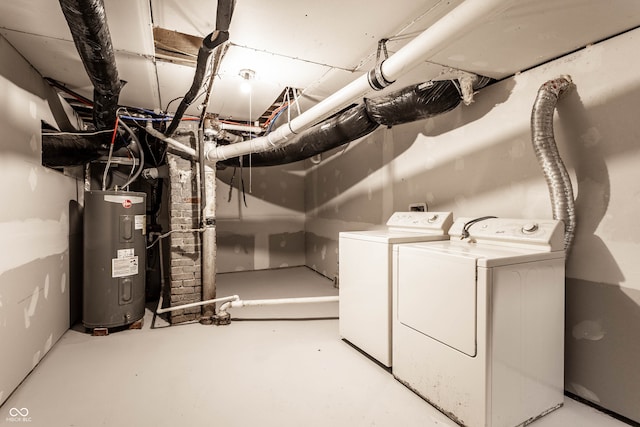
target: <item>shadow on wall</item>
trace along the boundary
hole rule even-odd
[[[550,202],[541,170],[532,148],[528,116],[516,134],[495,133],[495,141],[488,146],[474,147],[476,140],[469,134],[468,147],[463,154],[434,166],[418,168],[404,174],[401,163],[393,165],[397,179],[394,183],[393,207],[405,206],[426,194],[440,206],[453,206],[456,216],[465,216],[495,214],[521,216],[522,209],[544,210],[551,216]],[[578,179],[577,200],[578,227],[576,241],[585,235],[591,236],[606,211],[609,197],[609,181],[605,161],[606,157],[634,149],[636,144],[631,138],[621,141],[605,141],[601,135],[615,135],[621,133],[608,117],[615,117],[617,121],[626,120],[633,97],[632,92],[616,99],[603,106],[590,108],[588,116],[574,89],[558,105],[559,120],[554,124],[562,138],[556,137],[561,155],[569,168],[574,165]],[[317,187],[331,186],[336,181],[336,193],[315,191],[314,200],[307,200],[307,211],[327,205],[317,216],[328,218],[339,218],[348,221],[358,221],[352,217],[344,217],[344,209],[340,209],[341,215],[336,215],[329,203],[340,193],[366,178],[371,172],[366,162],[361,161],[367,149],[365,140],[341,156],[334,157],[315,171]],[[457,127],[443,119],[402,125],[395,131],[404,133],[401,137],[395,137],[393,159],[413,145],[419,134],[427,136],[424,127],[435,127],[440,131]],[[520,195],[531,182],[545,189],[545,196],[534,203],[546,205],[530,207],[516,206],[508,201],[509,197]],[[475,211],[467,200],[484,198],[493,193],[503,201],[495,206],[497,212]],[[362,204],[369,198],[381,198],[382,188],[376,188],[368,194],[360,192],[341,198],[341,204]],[[482,113],[475,112],[473,106],[461,111],[455,122],[467,123],[482,116],[488,106],[482,105]],[[343,169],[350,164],[349,175],[335,178],[335,169]],[[377,167],[385,166],[379,158],[371,163]],[[600,117],[606,117],[601,123],[593,123]],[[448,113],[450,120],[457,110]],[[426,150],[418,154],[428,155]]]
[[[640,291],[622,288],[614,284],[598,283],[577,279],[567,278],[566,289],[567,306],[566,311],[565,386],[566,390],[594,403],[640,423],[640,408],[637,403],[640,380],[640,371],[638,367],[638,354],[640,354],[640,321]]]
[[[304,209],[303,199],[297,195],[304,191],[304,172],[302,168],[302,163],[293,163],[288,165],[249,168],[248,166],[239,168],[229,167],[216,171],[216,178],[229,186],[229,192],[217,203],[237,203],[239,211],[243,211],[245,198],[247,202],[247,208],[251,208],[249,197],[257,198],[273,204],[280,207],[303,213]],[[245,195],[242,194],[244,188]]]
[[[307,182],[307,188],[314,185],[323,188],[323,192],[315,192],[313,200],[307,200],[307,211],[320,207],[330,202],[338,195],[343,193],[377,171],[390,164],[398,157],[410,148],[420,136],[434,138],[447,133],[463,125],[467,125],[480,119],[498,105],[507,101],[516,83],[511,80],[479,90],[477,96],[477,102],[469,106],[460,105],[453,110],[429,119],[394,126],[392,137],[385,135],[385,128],[379,128],[371,134],[357,141],[352,142],[345,153],[345,146],[339,147],[326,153],[329,158],[313,169]],[[375,194],[377,190],[367,194],[369,200],[374,202],[375,207],[382,201],[381,194]],[[482,101],[483,91],[491,90],[491,103]],[[343,208],[338,212],[322,212],[320,216],[336,217],[335,213],[342,216]],[[376,224],[387,219],[371,218],[357,219]],[[326,182],[335,183],[335,191],[326,191]],[[391,150],[383,153],[387,148],[382,145],[392,144]],[[395,165],[395,169],[401,169],[401,165]],[[338,154],[344,151],[344,155]],[[355,221],[355,218],[348,218]]]
[[[566,93],[558,107],[559,123],[567,141],[572,142],[566,147],[574,164],[577,183],[576,211],[577,221],[576,237],[568,261],[568,277],[573,271],[588,275],[591,264],[597,263],[598,272],[606,277],[607,282],[603,283],[567,277],[566,290],[566,313],[565,388],[572,393],[635,421],[640,423],[640,409],[637,404],[637,396],[640,391],[640,373],[637,356],[640,352],[640,329],[633,326],[640,324],[640,291],[621,287],[625,278],[616,261],[603,240],[595,234],[609,207],[611,187],[606,158],[613,149],[623,151],[633,147],[631,137],[626,141],[616,141],[604,140],[597,127],[584,127],[594,121],[589,117],[615,117],[617,121],[624,121],[624,114],[630,114],[621,108],[617,113],[611,106],[593,109],[587,114],[577,89]],[[633,223],[634,218],[620,218]],[[635,408],[635,412],[630,412],[630,408]]]
[[[590,255],[586,262],[590,262],[593,255],[597,257],[599,265],[609,273],[608,283],[619,283],[625,279],[616,262],[604,243],[595,233],[598,226],[608,210],[611,188],[604,147],[612,147],[616,145],[616,141],[604,141],[595,127],[584,128],[592,122],[584,107],[579,95],[579,88],[575,88],[565,94],[557,108],[559,119],[559,128],[564,132],[564,137],[569,143],[565,144],[569,155],[567,157],[573,160],[577,186],[574,191],[577,222],[576,229],[576,235],[573,245],[575,249],[569,254],[568,263],[568,269],[579,268],[581,263],[580,253],[589,253]],[[599,117],[599,112],[595,111],[592,117]],[[606,114],[612,114],[608,107]]]
[[[370,139],[379,139],[382,127],[372,133],[360,139],[323,153],[323,157],[328,158],[322,162],[318,170],[333,173],[332,171],[348,169],[350,173],[344,174],[336,192],[340,193],[351,187],[367,176],[384,166],[393,159],[383,159],[371,146]],[[267,174],[260,175],[259,171],[265,167],[254,168],[254,179],[258,185],[253,185],[253,196],[277,205],[304,212],[304,206],[282,204],[282,191],[281,184],[285,182],[298,181],[302,186],[304,182],[304,174],[292,176],[291,170],[288,166],[282,165],[278,175]],[[242,185],[248,192],[248,166],[236,169],[232,168],[223,169],[217,172],[217,178],[236,189],[241,191]],[[477,120],[486,114],[497,104],[504,102],[510,95],[513,83],[509,82],[502,85],[502,91],[496,102],[492,105],[487,104],[475,109],[464,117],[467,123]],[[431,127],[424,135],[434,137],[451,130],[460,124],[454,121],[434,121],[437,125]],[[346,166],[339,161],[342,156],[336,154],[343,151],[349,146],[350,159],[355,158],[359,161],[350,160]],[[401,147],[395,147],[393,151],[394,157],[399,155],[411,145],[405,145]],[[317,202],[321,203],[330,199],[333,194],[324,199]],[[416,133],[409,141],[414,141],[419,133]],[[416,132],[424,132],[424,129],[416,130]],[[273,170],[275,167],[266,167]],[[460,106],[455,109],[465,108]]]

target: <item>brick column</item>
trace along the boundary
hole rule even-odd
[[[199,232],[175,232],[170,235],[170,292],[169,299],[172,306],[201,301],[202,290],[201,285],[201,241]],[[169,166],[170,186],[170,204],[169,208],[170,226],[170,231],[200,228],[200,214],[198,182],[198,168],[196,164],[171,154],[167,154],[167,161]],[[170,312],[170,320],[172,324],[200,319],[201,307],[194,307]]]

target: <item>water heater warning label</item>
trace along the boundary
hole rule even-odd
[[[130,256],[132,257],[120,258],[112,258],[112,278],[120,277],[124,277],[138,274],[138,256]]]
[[[141,230],[143,235],[145,234],[146,226],[146,215],[135,215],[134,224],[136,230],[140,229]]]
[[[117,258],[120,259],[133,257],[135,255],[134,250],[134,248],[129,248],[127,249],[121,249],[117,250]]]

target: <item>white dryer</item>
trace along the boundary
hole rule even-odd
[[[394,250],[393,281],[393,375],[459,424],[471,427],[511,427],[530,422],[562,405],[564,384],[564,333],[565,253],[563,247],[564,223],[554,220],[484,219],[480,221],[462,218],[452,224],[449,241],[395,245]]]
[[[448,239],[448,231],[453,221],[451,212],[396,212],[388,219],[385,229],[339,233],[339,330],[341,337],[348,341],[387,367],[391,366],[391,330],[392,246],[397,243],[420,242]]]

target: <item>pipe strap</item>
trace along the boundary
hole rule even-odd
[[[385,61],[380,61],[376,66],[369,71],[368,76],[368,82],[372,89],[379,91],[383,89],[395,82],[393,81],[388,81],[384,76],[382,70],[382,65]]]

